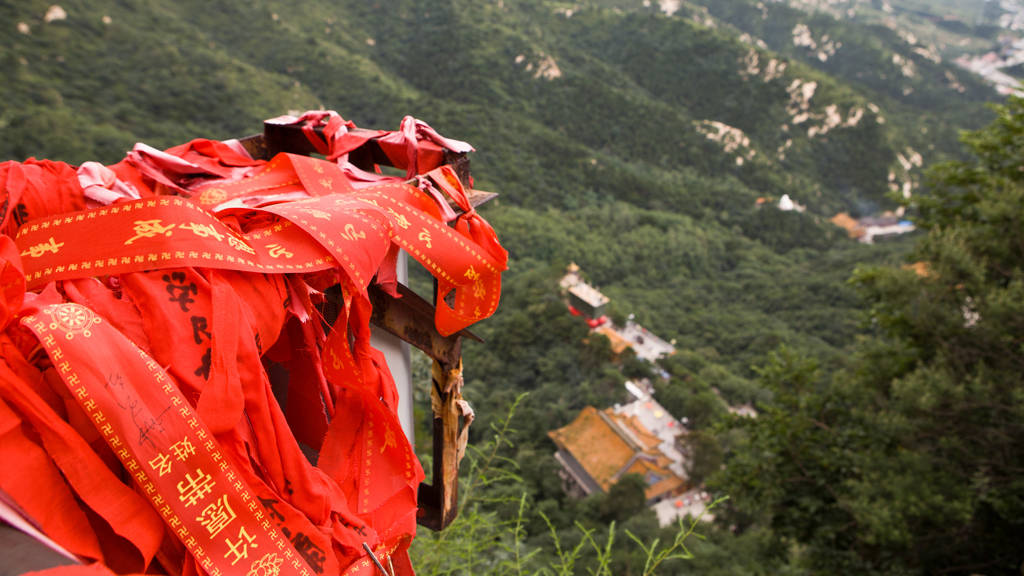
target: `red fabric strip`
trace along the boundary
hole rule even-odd
[[[21,228],[16,240],[22,259],[29,289],[38,288],[53,280],[126,273],[141,270],[190,266],[269,273],[303,272],[330,269],[335,263],[316,243],[309,242],[305,234],[286,223],[279,223],[242,236],[192,202],[179,198],[152,198],[118,204],[98,210],[73,213],[32,222]]]
[[[253,571],[269,565],[285,574],[313,575],[306,563],[263,513],[259,501],[218,448],[208,428],[203,424],[160,366],[88,308],[77,304],[48,305],[21,321],[37,335],[64,381],[148,499],[203,569],[214,575]],[[103,364],[93,361],[93,350],[104,349],[109,355]],[[137,541],[143,534],[131,534]],[[162,528],[155,535],[162,538]]]

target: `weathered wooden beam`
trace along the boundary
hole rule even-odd
[[[263,160],[269,160],[271,157],[267,148],[265,139],[263,134],[256,134],[237,139],[239,142],[254,159]]]
[[[410,289],[400,284],[397,289],[401,297],[395,299],[376,286],[371,286],[369,291],[373,310],[371,321],[376,325],[418,348],[434,360],[454,364],[461,355],[461,343],[463,335],[480,342],[478,337],[467,330],[448,336],[442,336],[436,329],[434,323],[434,307]]]
[[[463,385],[461,357],[456,363],[435,361],[432,370],[431,402],[433,414],[433,460],[431,484],[421,483],[418,492],[419,507],[417,518],[418,523],[433,530],[442,530],[454,521],[458,513],[458,477],[460,464],[464,454],[467,429],[472,420],[472,412],[466,413],[468,406],[463,400],[461,392]]]

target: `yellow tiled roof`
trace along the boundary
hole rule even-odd
[[[650,473],[659,478],[644,491],[648,499],[674,492],[685,487],[687,482],[669,469],[670,460],[656,448],[661,440],[646,429],[636,418],[618,415],[611,409],[602,412],[591,406],[586,406],[575,420],[566,426],[548,433],[559,448],[571,454],[591,478],[606,492],[623,475],[630,473],[639,474],[647,478]]]

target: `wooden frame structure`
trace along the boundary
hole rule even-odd
[[[370,286],[370,296],[373,307],[372,323],[427,354],[433,360],[431,402],[433,415],[432,434],[433,465],[431,483],[421,483],[418,492],[418,523],[433,530],[443,530],[457,517],[458,472],[463,453],[459,442],[464,439],[469,423],[463,412],[461,348],[464,337],[482,341],[468,330],[443,337],[434,326],[434,306],[406,287],[399,284],[400,298],[396,299],[374,286]],[[241,143],[255,159],[269,159],[279,152],[310,155],[316,152],[299,125],[284,125],[264,123],[264,133],[241,139]],[[466,188],[471,206],[476,207],[494,198],[497,194],[470,189],[469,159],[466,154],[445,151],[444,162],[452,167]],[[375,140],[370,138],[364,145],[349,153],[349,161],[364,170],[372,171],[375,165],[392,166],[391,162]]]

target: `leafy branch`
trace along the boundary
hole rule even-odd
[[[680,518],[678,523],[679,529],[671,545],[659,550],[660,539],[656,538],[648,545],[627,529],[626,534],[645,552],[646,558],[643,576],[653,575],[658,566],[668,560],[691,560],[694,556],[687,546],[686,541],[692,536],[704,541],[704,536],[694,531],[701,521],[715,506],[728,499],[728,496],[723,496],[714,501],[702,511],[700,515],[692,519],[687,529],[684,524],[684,519]]]

